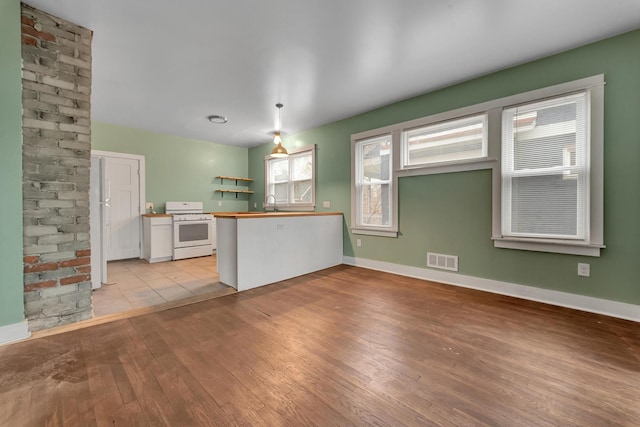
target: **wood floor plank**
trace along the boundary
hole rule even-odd
[[[261,288],[152,313],[0,347],[0,426],[153,426],[157,425],[250,426],[455,426],[572,426],[601,425],[636,426],[640,417],[640,326],[633,322],[343,265]]]

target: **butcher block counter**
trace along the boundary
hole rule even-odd
[[[211,212],[216,218],[217,252],[217,268],[221,282],[240,291],[247,290],[334,266],[342,263],[343,237],[343,218],[341,212]]]
[[[341,216],[344,215],[340,212],[268,212],[250,211],[248,212],[212,212],[211,214],[218,218],[258,218],[281,217],[306,216],[314,216],[337,215]]]

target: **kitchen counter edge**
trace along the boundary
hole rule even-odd
[[[237,219],[260,218],[283,217],[308,216],[344,215],[342,212],[211,212],[212,215],[217,218],[230,218]]]

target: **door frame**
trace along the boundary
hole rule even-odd
[[[91,260],[91,277],[92,289],[97,289],[107,282],[106,259],[102,254],[106,254],[106,241],[103,237],[106,233],[104,215],[105,209],[104,180],[105,182],[104,163],[104,157],[95,156],[91,156],[90,185],[90,196],[89,200],[90,206],[90,245],[92,253]]]
[[[139,155],[127,153],[114,152],[99,150],[91,150],[91,157],[104,158],[111,158],[137,160],[139,169],[139,201],[138,205],[140,214],[139,220],[140,222],[139,231],[140,249],[139,258],[143,259],[144,250],[143,229],[141,215],[145,212],[146,188],[145,159],[144,155]],[[105,248],[102,239],[102,233],[95,234],[91,232],[91,239],[97,238],[100,239],[99,245],[101,252],[100,254],[92,254],[92,257],[96,255],[100,257],[100,267],[104,266],[105,271],[101,272],[101,278],[106,278],[106,257]],[[103,215],[101,218],[101,230],[104,230],[104,223],[105,219]],[[104,174],[100,177],[103,181],[101,184],[103,189],[105,187]]]

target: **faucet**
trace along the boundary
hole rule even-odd
[[[272,197],[273,197],[274,202],[273,203],[273,211],[276,212],[278,211],[276,204],[277,201],[275,196],[274,194],[270,194],[266,197],[265,202],[265,211],[268,204],[269,198]]]

